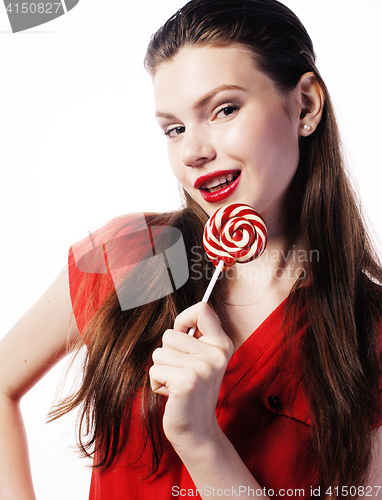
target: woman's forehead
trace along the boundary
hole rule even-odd
[[[273,86],[272,82],[268,76],[257,68],[252,54],[249,49],[237,44],[226,46],[192,46],[181,49],[172,59],[161,64],[158,68],[153,78],[155,99],[158,111],[162,104],[175,99],[179,96],[187,97],[191,101],[197,102],[215,89],[226,87],[246,89],[254,85],[261,86]]]
[[[177,67],[177,69],[184,67],[188,68],[193,71],[207,63],[211,69],[215,66],[219,66],[223,60],[225,64],[233,63],[240,64],[244,63],[255,67],[255,61],[254,52],[244,45],[236,43],[225,45],[202,44],[192,45],[187,45],[178,50],[175,55],[159,64],[155,70],[154,79],[157,73],[165,69]]]

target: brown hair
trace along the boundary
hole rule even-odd
[[[305,262],[305,279],[297,281],[289,296],[288,317],[293,318],[307,303],[309,326],[306,332],[301,355],[314,425],[312,429],[314,450],[317,456],[322,493],[329,487],[358,486],[365,481],[371,454],[371,433],[373,425],[380,414],[378,382],[381,374],[379,357],[377,323],[381,316],[381,294],[375,282],[382,283],[382,270],[371,245],[359,207],[343,167],[338,131],[329,94],[316,66],[312,42],[298,18],[287,8],[276,0],[192,0],[175,14],[152,38],[145,59],[145,66],[152,74],[162,62],[170,60],[183,46],[200,44],[222,45],[237,43],[244,45],[252,51],[256,65],[272,78],[281,92],[289,93],[304,73],[313,71],[324,93],[325,105],[321,121],[315,132],[301,142],[300,161],[293,187],[300,200],[298,227],[308,254],[312,250],[319,251],[319,261]],[[121,443],[119,434],[122,414],[126,406],[130,408],[138,387],[145,386],[145,402],[142,409],[147,430],[147,438],[153,449],[153,472],[157,467],[163,445],[161,426],[161,398],[151,393],[145,368],[155,347],[159,345],[162,334],[182,309],[201,299],[205,286],[204,280],[189,280],[183,288],[159,301],[130,311],[121,312],[115,296],[99,311],[88,333],[90,340],[85,375],[81,390],[59,410],[59,414],[83,404],[81,420],[88,424],[90,439],[82,448],[86,454],[92,445],[104,451],[98,466],[109,466],[116,456]],[[182,234],[187,236],[186,248],[200,246],[206,215],[189,196],[185,194],[187,207],[175,214],[161,216],[151,222],[187,228]],[[286,340],[293,338],[293,323],[286,333]]]

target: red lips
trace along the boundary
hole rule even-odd
[[[197,190],[201,186],[206,183],[210,180],[217,177],[223,177],[228,175],[231,174],[239,173],[241,171],[237,170],[223,170],[219,171],[213,171],[200,177],[195,181],[194,186]]]
[[[229,197],[235,190],[240,182],[241,176],[241,172],[238,170],[225,170],[221,171],[214,171],[200,177],[195,181],[194,186],[195,188],[199,189],[202,196],[205,201],[212,203],[214,203],[222,201]],[[238,174],[237,179],[233,180],[228,186],[210,193],[207,189],[201,189],[201,187],[213,178],[224,177],[228,176],[230,174]]]

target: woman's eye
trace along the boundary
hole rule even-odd
[[[174,127],[166,129],[165,132],[164,132],[167,137],[172,138],[176,137],[180,135],[185,132],[185,127],[183,126],[176,126],[178,127]]]
[[[239,110],[239,106],[231,104],[227,105],[225,105],[219,109],[218,109],[216,113],[216,117],[222,118],[230,116],[237,112]]]

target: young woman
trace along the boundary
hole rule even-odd
[[[122,216],[71,248],[68,265],[33,309],[25,315],[1,344],[1,446],[0,491],[3,498],[34,499],[17,401],[55,363],[77,344],[88,346],[81,389],[52,410],[52,419],[80,407],[80,449],[95,457],[90,497],[94,499],[146,498],[167,499],[177,496],[268,498],[275,496],[337,498],[371,496],[378,498],[382,476],[378,460],[381,408],[380,320],[382,315],[381,268],[374,254],[355,199],[343,169],[336,125],[329,94],[316,68],[312,42],[298,19],[277,0],[193,0],[170,19],[152,38],[144,61],[153,79],[157,120],[167,137],[170,164],[184,191],[185,207],[176,213]],[[250,204],[264,217],[269,231],[267,251],[257,260],[233,267],[219,282],[208,306],[200,302],[212,270],[202,251],[203,224],[219,208],[230,203]],[[180,231],[188,254],[189,279],[170,294],[166,294],[161,268],[150,265],[153,245],[167,251],[169,227]],[[194,338],[187,333],[191,327],[197,327]]]

